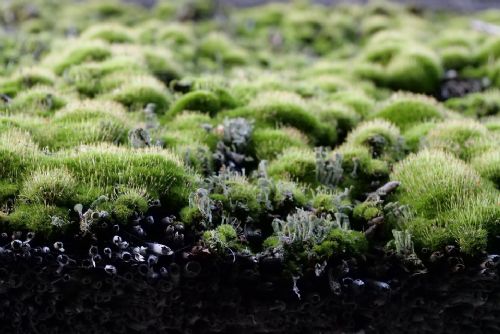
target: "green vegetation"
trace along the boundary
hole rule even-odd
[[[381,4],[362,7],[348,5],[336,8],[313,6],[305,12],[302,1],[232,11],[224,7],[224,21],[213,1],[160,1],[151,10],[129,4],[90,1],[69,6],[65,2],[34,0],[32,6],[63,12],[65,18],[57,21],[43,9],[32,18],[24,1],[14,0],[1,9],[20,14],[1,18],[0,87],[0,228],[10,233],[18,230],[35,232],[38,238],[49,240],[61,235],[67,240],[81,232],[83,243],[98,237],[104,228],[122,228],[147,240],[166,244],[176,250],[197,246],[219,256],[278,254],[291,274],[302,274],[315,265],[362,255],[384,245],[395,245],[394,236],[409,235],[419,257],[425,249],[441,252],[445,246],[459,246],[461,253],[477,257],[483,251],[498,248],[500,183],[500,117],[500,39],[469,28],[468,20],[458,14],[434,13],[419,14],[403,7]],[[453,69],[461,80],[473,80],[481,91],[441,101],[444,73]]]

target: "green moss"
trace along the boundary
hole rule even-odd
[[[364,93],[358,91],[352,90],[347,91],[343,91],[333,94],[331,98],[332,100],[350,107],[358,113],[362,117],[366,117],[372,110],[375,104],[373,100]]]
[[[314,186],[318,185],[318,181],[316,179],[316,160],[314,152],[311,150],[295,148],[289,148],[282,153],[278,158],[270,162],[268,172],[271,177],[278,179],[286,179]]]
[[[450,232],[451,238],[460,245],[461,249],[465,252],[473,253],[484,249],[486,242],[486,231],[494,232],[498,231],[498,211],[497,207],[498,193],[491,189],[473,169],[451,155],[440,151],[424,150],[416,155],[412,155],[394,167],[391,179],[401,181],[397,197],[400,202],[409,205],[419,219],[411,220],[417,225],[411,225],[415,235],[420,243],[425,247],[443,246],[442,243],[448,240],[443,237],[443,229]],[[437,236],[431,236],[433,230],[437,230]]]
[[[15,210],[7,218],[9,225],[16,230],[25,230],[34,232],[42,237],[48,237],[55,232],[69,225],[68,214],[68,210],[63,208],[42,204],[23,204],[16,206]],[[54,224],[53,225],[54,217],[58,218],[60,225]]]
[[[203,240],[211,250],[222,253],[229,249],[235,250],[240,247],[237,242],[237,235],[236,231],[232,225],[226,224],[221,224],[214,230],[209,230],[204,232],[202,238]]]
[[[13,97],[15,96],[23,90],[28,89],[37,85],[45,85],[49,86],[53,85],[55,81],[55,77],[53,73],[48,69],[36,67],[31,68],[25,68],[16,72],[9,79],[0,80],[0,93],[5,94],[8,96]]]
[[[405,144],[408,149],[412,152],[416,152],[420,147],[424,145],[425,141],[425,138],[430,131],[436,127],[436,123],[432,122],[423,122],[425,123],[420,123],[412,127],[405,131],[403,135]]]
[[[113,210],[112,212],[115,216],[118,222],[123,223],[127,223],[132,218],[134,214],[142,214],[146,212],[148,208],[148,204],[147,200],[145,196],[145,191],[141,191],[140,189],[128,188],[120,194],[119,194],[113,204]]]
[[[500,92],[494,89],[488,91],[470,94],[463,97],[450,99],[445,102],[446,106],[459,112],[467,116],[480,118],[481,117],[498,115],[500,108]]]
[[[19,185],[16,184],[8,181],[0,180],[0,205],[5,203],[8,199],[12,200],[13,199],[18,195],[19,191]]]
[[[272,200],[274,207],[279,208],[290,206],[293,208],[300,207],[304,207],[308,200],[305,189],[301,186],[296,183],[288,181],[281,180],[276,183],[272,198]]]
[[[363,146],[368,147],[373,158],[391,161],[398,159],[402,154],[402,138],[400,134],[399,129],[389,122],[381,120],[375,120],[363,123],[349,133],[346,139],[346,144],[354,146]]]
[[[229,39],[226,35],[219,33],[210,33],[201,40],[198,49],[199,56],[205,57],[221,65],[228,66],[242,65],[246,63],[248,58],[246,52],[235,43]]]
[[[53,54],[53,68],[55,73],[59,75],[72,66],[81,64],[85,62],[96,61],[103,61],[111,56],[111,52],[106,44],[96,41],[92,41],[84,42],[80,41],[72,45],[71,45],[64,50],[63,54]]]
[[[496,60],[500,57],[500,38],[496,37],[491,37],[485,41],[480,47],[477,52],[477,61],[481,63],[484,63]]]
[[[471,164],[478,173],[483,177],[491,181],[500,189],[500,151],[498,147],[496,148],[481,154],[477,156],[471,160]]]
[[[262,245],[263,249],[272,249],[278,247],[280,244],[279,238],[276,236],[270,236],[264,240]]]
[[[133,42],[134,38],[130,30],[123,26],[116,24],[98,24],[92,26],[86,30],[82,33],[81,37],[85,39],[94,40],[96,39],[111,43],[128,43]]]
[[[389,121],[404,131],[420,123],[435,120],[439,120],[443,119],[443,115],[439,108],[437,102],[428,97],[416,95],[404,94],[396,94],[388,101],[384,103],[374,113],[369,116],[371,118],[380,118]]]
[[[252,135],[251,149],[254,153],[258,160],[273,160],[286,149],[293,147],[300,148],[307,148],[307,138],[299,131],[293,128],[283,128],[277,129],[265,128],[255,129]]]
[[[71,204],[74,200],[77,182],[70,172],[64,169],[50,169],[44,170],[42,169],[33,171],[25,180],[23,184],[19,195],[22,200],[32,204],[39,204],[63,206]]]
[[[171,98],[166,88],[162,83],[151,77],[147,76],[132,76],[121,85],[110,93],[110,97],[115,101],[121,103],[125,106],[131,109],[143,109],[148,103],[154,103],[156,107],[156,111],[160,114],[164,113],[169,108]]]
[[[0,179],[9,180],[14,183],[17,183],[24,173],[34,166],[34,165],[41,153],[29,134],[29,133],[14,129],[5,131],[0,134],[0,161],[3,161],[0,165]]]
[[[44,86],[37,86],[31,89],[23,91],[19,94],[16,97],[8,107],[7,110],[13,113],[22,113],[43,116],[51,115],[55,111],[65,106],[67,102],[66,98],[58,94],[58,92],[51,88]]]
[[[207,91],[200,90],[187,93],[174,102],[171,107],[168,113],[172,116],[185,111],[198,111],[206,113],[213,115],[219,111],[220,106],[220,102],[218,98],[214,93]]]
[[[379,209],[375,203],[369,202],[364,202],[355,206],[353,212],[353,217],[360,220],[368,221],[380,215],[381,213],[380,209]]]
[[[454,121],[450,121],[439,124],[430,131],[426,138],[426,146],[433,148],[444,150],[453,154],[459,158],[468,161],[473,157],[495,146],[495,140],[491,136],[486,128],[482,124],[469,120],[458,120]]]
[[[362,254],[368,250],[368,243],[363,233],[358,231],[350,230],[346,230],[339,228],[333,228],[328,234],[324,241],[314,246],[313,250],[316,256],[320,259],[328,259],[334,257],[341,257],[350,256],[358,254]]]

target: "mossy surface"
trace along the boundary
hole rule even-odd
[[[32,13],[24,0],[14,0],[5,5],[6,14],[0,18],[0,165],[0,221],[6,233],[35,232],[40,243],[61,237],[83,249],[94,243],[101,245],[116,234],[112,247],[123,251],[143,247],[161,257],[173,255],[187,259],[196,255],[257,259],[274,256],[293,277],[301,277],[327,263],[352,262],[353,258],[367,259],[367,253],[402,249],[414,259],[428,250],[437,251],[451,245],[472,258],[487,250],[498,251],[499,215],[499,115],[500,50],[499,38],[469,29],[469,19],[457,13],[419,13],[396,5],[372,4],[362,7],[348,5],[337,7],[305,6],[302,1],[236,10],[218,6],[212,1],[159,1],[150,10],[120,2],[85,1],[70,5],[65,2],[34,0]],[[441,91],[456,82],[474,85],[446,102]],[[52,20],[55,12],[61,13],[61,20]]]

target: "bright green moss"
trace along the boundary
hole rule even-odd
[[[210,33],[201,40],[198,49],[200,56],[208,58],[218,64],[228,66],[242,65],[246,63],[248,57],[244,49],[240,48],[237,44],[232,41],[225,35],[221,33]]]
[[[32,172],[26,178],[23,184],[19,195],[22,200],[28,203],[35,204],[39,204],[65,206],[71,204],[74,200],[76,192],[75,191],[77,183],[74,177],[65,169],[40,169]]]
[[[0,180],[0,205],[5,203],[8,199],[12,200],[18,195],[19,191],[19,186],[16,184],[8,181]]]
[[[280,244],[279,238],[276,236],[270,236],[264,240],[262,246],[264,250],[267,249],[272,249],[278,247]]]
[[[425,218],[425,220],[415,219],[417,225],[412,226],[415,235],[422,238],[417,241],[425,247],[436,247],[437,240],[445,243],[446,239],[429,235],[433,229],[438,229],[438,235],[443,235],[442,227],[451,232],[451,236],[460,246],[464,252],[473,253],[483,249],[486,244],[486,231],[498,231],[498,211],[497,207],[498,193],[491,189],[471,167],[447,153],[435,150],[424,150],[416,155],[412,155],[394,167],[391,179],[401,181],[397,197],[402,204],[408,204],[418,217]]]
[[[13,129],[0,133],[0,161],[2,162],[0,165],[0,179],[9,180],[14,183],[19,182],[19,178],[28,170],[33,167],[35,162],[41,153],[37,145],[33,141],[29,133],[14,129]]]
[[[406,130],[403,135],[405,144],[407,149],[408,149],[412,152],[416,152],[420,147],[424,145],[425,141],[425,138],[430,131],[436,127],[436,123],[432,122],[423,122],[425,123],[420,123]]]
[[[233,250],[233,251],[240,247],[237,242],[237,235],[236,231],[232,225],[226,224],[221,224],[214,230],[209,230],[204,232],[202,238],[206,245],[213,251],[223,253],[229,249]]]
[[[477,156],[471,160],[471,164],[478,173],[483,177],[490,180],[500,189],[500,150],[497,144],[497,147],[491,150],[481,154]]]
[[[169,93],[165,86],[160,82],[153,78],[148,76],[133,76],[126,80],[117,88],[110,93],[110,97],[115,101],[121,103],[125,106],[131,109],[143,109],[148,103],[154,103],[156,107],[156,111],[160,114],[164,113],[170,105],[170,100],[171,98]]]
[[[195,180],[185,168],[179,157],[167,150],[155,148],[133,149],[102,144],[97,146],[84,146],[77,150],[61,151],[48,163],[58,166],[64,166],[81,182],[90,186],[105,188],[114,185],[121,185],[146,189],[152,198],[158,198],[175,206],[186,202]]]
[[[21,204],[15,207],[14,212],[7,216],[7,221],[13,229],[18,230],[32,231],[43,237],[47,237],[56,232],[69,225],[68,215],[69,210],[50,205],[40,204]]]
[[[380,209],[376,206],[376,203],[368,202],[364,202],[355,206],[353,212],[353,218],[361,220],[368,221],[380,215],[381,213]]]
[[[15,73],[8,79],[0,80],[0,93],[5,94],[8,96],[13,97],[15,96],[23,90],[28,89],[37,85],[45,85],[49,86],[54,84],[55,80],[54,74],[48,69],[43,68],[39,67],[34,67],[32,68],[24,68],[21,70],[19,70]]]
[[[307,138],[299,131],[293,128],[282,128],[278,129],[264,128],[254,130],[252,137],[252,150],[258,160],[273,160],[286,149],[293,147],[300,148],[307,148]]]
[[[111,52],[106,44],[98,41],[79,41],[72,45],[71,45],[64,50],[63,54],[56,54],[52,55],[53,68],[55,73],[59,75],[72,66],[81,64],[85,62],[96,61],[103,61],[111,56]]]
[[[428,97],[416,95],[404,94],[396,94],[388,101],[383,103],[374,113],[370,114],[369,118],[380,118],[389,121],[404,131],[420,123],[433,120],[439,120],[443,119],[443,115],[439,108],[437,102]]]
[[[341,257],[346,256],[350,256],[358,254],[362,254],[368,250],[368,243],[363,233],[358,231],[341,229],[342,228],[333,228],[328,234],[325,240],[313,247],[313,250],[316,256],[321,259],[328,259],[336,256]]]
[[[394,89],[399,89],[422,93],[434,93],[438,87],[441,75],[443,70],[438,56],[430,49],[416,42],[407,39],[403,34],[399,34],[392,32],[380,32],[371,39],[362,56],[362,60],[356,69],[357,74],[364,78],[372,80],[377,84]]]
[[[500,92],[495,89],[482,92],[470,94],[463,97],[450,99],[445,102],[446,106],[467,116],[479,118],[487,116],[493,116],[498,114],[500,110]]]
[[[252,101],[246,111],[247,115],[257,119],[257,120],[273,126],[282,126],[282,125],[294,127],[304,133],[309,135],[318,141],[324,134],[324,129],[318,117],[307,111],[307,105],[300,97],[294,94],[286,92],[269,92],[258,95],[256,99]]]
[[[350,107],[357,113],[362,117],[366,117],[372,110],[375,104],[373,100],[365,94],[361,92],[357,91],[341,91],[343,92],[338,92],[332,95],[331,98],[332,100]]]
[[[116,218],[118,222],[122,223],[126,223],[132,218],[134,214],[142,214],[146,212],[148,208],[148,203],[145,194],[146,192],[142,190],[133,188],[127,188],[120,194],[118,196],[114,202],[112,207],[113,207],[112,213]]]
[[[498,141],[493,138],[482,124],[471,120],[457,120],[455,121],[450,121],[439,124],[430,131],[427,136],[425,145],[431,148],[440,149],[452,153],[459,158],[468,161],[473,157],[495,146]]]
[[[95,40],[95,39],[100,40],[111,43],[128,43],[133,42],[134,38],[132,32],[127,28],[123,26],[116,24],[98,24],[90,27],[82,33],[81,37],[84,39]]]
[[[210,114],[212,115],[219,111],[220,106],[220,102],[218,98],[214,93],[207,91],[200,90],[187,93],[174,102],[168,112],[171,116],[175,115],[184,111],[198,111]]]
[[[477,61],[481,63],[485,63],[494,61],[500,57],[500,38],[496,37],[490,37],[490,38],[486,40],[486,42],[482,44],[477,52]]]
[[[281,180],[276,183],[275,188],[272,197],[272,202],[274,206],[278,208],[287,207],[293,207],[291,208],[301,207],[305,206],[308,200],[306,193],[306,189],[294,182]]]
[[[306,149],[293,148],[289,148],[282,153],[278,158],[270,162],[268,172],[271,177],[278,179],[285,179],[307,184],[313,186],[318,185],[318,181],[316,179],[316,160],[314,151]]]
[[[7,111],[14,113],[22,113],[43,116],[47,116],[51,114],[55,111],[65,106],[67,102],[66,98],[58,94],[58,92],[51,88],[44,86],[36,86],[36,87],[23,91],[19,94],[16,97],[7,108]]]
[[[371,153],[372,157],[384,160],[394,160],[400,157],[402,153],[402,138],[400,134],[399,129],[389,122],[381,120],[373,120],[362,124],[357,127],[347,136],[346,141],[349,145],[358,146],[364,146],[369,148]]]
[[[327,105],[311,106],[315,112],[314,112],[318,117],[321,123],[321,127],[323,135],[320,139],[322,144],[332,146],[339,139],[343,139],[347,134],[350,131],[357,125],[361,117],[349,107],[338,103],[328,103]]]

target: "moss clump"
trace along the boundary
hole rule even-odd
[[[31,68],[25,68],[15,73],[8,79],[0,80],[0,93],[5,94],[10,97],[14,97],[23,90],[31,88],[37,85],[45,85],[49,86],[53,85],[55,81],[55,77],[52,71],[48,69],[39,67],[35,67]]]
[[[0,179],[8,180],[16,184],[24,174],[24,173],[34,166],[35,162],[41,153],[38,147],[29,134],[29,133],[21,131],[17,129],[12,129],[2,133],[0,133],[0,161],[3,161],[0,165]]]
[[[400,134],[399,129],[389,122],[381,120],[374,120],[361,124],[349,133],[346,139],[347,144],[355,146],[363,146],[368,147],[373,158],[384,160],[395,160],[401,156],[403,147],[402,138]]]
[[[404,131],[420,123],[435,120],[439,120],[443,119],[443,115],[436,101],[424,96],[404,94],[396,94],[388,101],[383,104],[380,108],[368,117],[373,118],[380,118],[389,121]]]
[[[67,99],[61,95],[55,90],[46,86],[36,86],[28,90],[23,91],[19,94],[16,97],[6,109],[8,112],[15,113],[21,113],[42,116],[49,116],[55,111],[64,107],[67,103]]]
[[[128,223],[133,216],[137,214],[138,215],[144,214],[148,208],[148,202],[145,193],[147,192],[144,190],[133,188],[126,188],[123,192],[119,194],[112,205],[112,213],[116,218],[118,222],[124,224]]]
[[[110,186],[118,185],[146,189],[152,198],[156,198],[169,203],[174,207],[187,203],[187,199],[195,180],[193,176],[188,172],[179,157],[167,150],[156,148],[132,149],[103,144],[95,146],[83,146],[77,150],[61,151],[50,160],[48,164],[59,166],[64,166],[83,184],[104,189]]]
[[[295,181],[313,186],[318,185],[318,182],[316,178],[316,160],[314,151],[306,149],[293,148],[289,148],[282,153],[278,158],[270,162],[268,172],[271,177],[278,179],[286,179]]]
[[[363,233],[358,231],[348,230],[341,228],[335,228],[331,230],[323,241],[313,247],[313,251],[318,259],[329,259],[336,256],[341,257],[350,256],[358,254],[362,254],[368,250],[368,243]]]
[[[398,34],[393,32],[381,32],[372,37],[363,54],[362,59],[356,70],[361,77],[373,80],[376,84],[394,89],[399,89],[421,93],[432,93],[437,90],[443,69],[438,56],[430,49],[417,42],[410,40],[402,34]]]
[[[70,205],[75,198],[77,182],[68,170],[60,168],[56,169],[38,170],[34,171],[25,179],[19,195],[22,200],[32,204],[56,205],[61,206]]]
[[[477,156],[471,160],[471,164],[478,173],[483,177],[491,181],[495,184],[498,189],[500,189],[500,150],[498,147],[491,150],[481,154]]]
[[[207,246],[213,251],[219,253],[223,253],[236,250],[242,247],[238,243],[236,231],[232,225],[226,224],[220,224],[216,229],[212,230],[204,231],[202,239]]]
[[[484,92],[469,94],[463,97],[450,99],[445,102],[446,106],[463,114],[470,117],[475,117],[479,118],[489,116],[496,116],[500,111],[500,92],[497,90],[490,90]]]
[[[48,62],[53,62],[53,69],[56,74],[61,75],[64,71],[73,66],[92,61],[103,61],[111,56],[111,52],[105,43],[97,41],[88,41],[86,42],[80,41],[66,48],[62,54],[53,54],[51,58],[48,58]]]
[[[116,24],[98,24],[92,26],[83,32],[81,36],[83,39],[94,40],[100,40],[111,43],[129,43],[135,41],[132,32],[127,28],[123,26]]]
[[[442,123],[430,130],[426,138],[426,146],[433,148],[444,150],[453,154],[459,158],[467,161],[478,154],[486,151],[494,146],[495,141],[484,126],[477,122],[469,120],[456,120]]]
[[[278,129],[266,128],[261,128],[254,131],[252,135],[252,150],[259,161],[260,160],[272,160],[274,159],[285,150],[292,147],[301,148],[307,148],[307,138],[299,131],[293,128],[282,128]]]
[[[55,232],[59,232],[70,225],[69,220],[69,210],[50,205],[40,204],[21,204],[15,207],[14,212],[7,217],[7,221],[12,228],[16,230],[32,231],[44,237],[48,237]]]
[[[219,65],[224,66],[231,66],[242,65],[247,62],[248,56],[244,49],[240,48],[237,44],[230,40],[226,35],[219,33],[210,33],[202,39],[198,48],[198,53],[203,57],[209,59]]]
[[[171,107],[168,113],[172,116],[185,111],[198,111],[206,113],[213,115],[220,109],[220,102],[218,97],[214,93],[207,91],[200,90],[187,93],[174,102]]]
[[[380,215],[381,213],[380,209],[377,207],[376,203],[370,202],[364,202],[355,206],[353,212],[353,217],[356,219],[361,220],[368,221]]]
[[[429,132],[436,127],[436,123],[432,122],[423,122],[425,123],[420,123],[408,129],[403,135],[404,140],[406,148],[412,152],[416,152],[421,146],[425,145],[426,137]]]
[[[450,237],[459,244],[463,251],[478,251],[477,245],[486,245],[486,231],[494,231],[498,229],[498,223],[491,218],[494,213],[497,194],[491,189],[471,167],[447,153],[435,150],[423,150],[416,155],[412,155],[395,166],[390,178],[402,182],[397,197],[400,202],[409,205],[416,215],[432,223],[426,225],[421,219],[414,225],[410,224],[410,228],[418,239],[418,243],[425,247],[436,247],[436,239],[430,235],[432,230],[439,226],[446,228],[450,232]],[[481,236],[481,240],[476,239]]]
[[[155,104],[157,113],[164,113],[170,105],[170,96],[168,91],[164,85],[160,81],[148,76],[132,76],[123,82],[120,86],[113,90],[110,94],[111,99],[122,104],[131,109],[142,109],[151,103]]]

